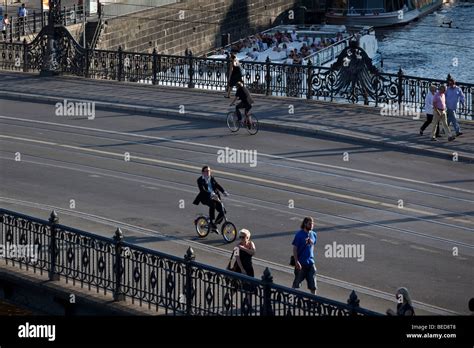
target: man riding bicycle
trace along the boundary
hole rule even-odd
[[[242,120],[242,116],[241,113],[239,109],[245,108],[245,114],[246,118],[245,123],[248,125],[250,125],[249,119],[248,115],[254,101],[251,96],[249,91],[248,90],[243,84],[240,80],[237,84],[237,89],[234,100],[231,102],[230,106],[234,105],[234,104],[238,97],[240,101],[240,103],[236,105],[236,112],[239,122],[243,121]]]
[[[220,201],[220,196],[219,191],[228,197],[228,193],[219,185],[215,179],[211,174],[211,170],[209,166],[204,166],[202,169],[202,176],[197,179],[197,182],[199,190],[200,191],[193,202],[193,204],[198,205],[201,203],[205,205],[209,206],[210,228],[217,232],[217,227],[216,223],[219,224],[224,217],[224,213],[222,204]],[[215,212],[216,208],[219,213],[214,224]]]

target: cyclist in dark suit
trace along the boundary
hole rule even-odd
[[[243,108],[245,109],[246,123],[248,123],[248,114],[254,102],[248,90],[243,84],[242,82],[238,82],[237,85],[237,89],[236,94],[234,99],[230,105],[231,106],[234,104],[237,99],[240,99],[240,103],[236,105],[236,113],[239,121],[241,121],[242,117],[241,113],[239,109]]]
[[[219,185],[215,179],[211,174],[211,170],[209,166],[204,166],[202,169],[202,176],[197,179],[197,182],[199,190],[200,191],[193,202],[193,204],[198,205],[201,203],[205,205],[209,206],[209,215],[211,228],[215,230],[217,229],[216,223],[220,223],[224,216],[223,207],[220,201],[220,196],[219,191],[228,197],[228,193]],[[214,224],[215,212],[216,208],[219,213]]]

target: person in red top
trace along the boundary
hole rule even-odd
[[[446,106],[445,95],[446,87],[445,85],[441,85],[438,92],[435,95],[433,99],[434,124],[431,135],[431,141],[437,141],[435,136],[437,128],[438,120],[440,125],[441,125],[445,132],[449,136],[448,140],[451,141],[455,139],[450,130],[447,124]]]

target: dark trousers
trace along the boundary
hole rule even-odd
[[[423,131],[432,123],[433,119],[433,115],[431,114],[427,114],[427,119],[421,127],[421,131]],[[439,135],[439,121],[438,124],[435,126],[437,127],[436,134],[437,138]]]
[[[236,105],[236,113],[238,117],[239,122],[240,121],[242,120],[242,116],[240,110],[238,109],[245,108],[245,111],[247,115],[248,113],[252,107],[249,103],[246,103],[241,101],[240,103]]]
[[[216,220],[216,223],[220,223],[224,216],[223,207],[221,203],[215,200],[209,199],[205,202],[202,202],[206,205],[209,206],[209,215],[211,223],[214,222],[215,218],[215,211],[217,208],[218,213],[219,213]]]

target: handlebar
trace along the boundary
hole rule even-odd
[[[214,200],[215,200],[222,203],[222,201],[216,193],[211,193],[211,199]],[[229,194],[226,190],[223,194],[225,195],[223,196],[227,196],[225,197],[229,196]]]

